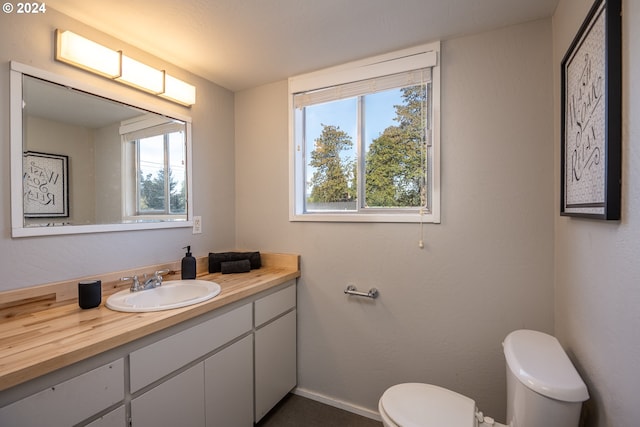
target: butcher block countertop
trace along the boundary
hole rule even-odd
[[[198,279],[216,281],[221,287],[221,293],[213,299],[187,307],[157,312],[131,313],[117,312],[106,308],[105,303],[108,296],[115,292],[129,287],[131,283],[119,281],[120,277],[153,273],[153,271],[167,268],[171,270],[164,280],[180,279],[180,262],[153,266],[10,291],[0,293],[0,391],[4,390],[120,346],[211,311],[277,286],[300,276],[299,255],[262,253],[262,268],[245,273],[233,274],[208,273],[208,257],[197,257]],[[79,308],[77,301],[77,282],[89,279],[101,279],[103,290],[102,303],[98,308],[84,310]]]

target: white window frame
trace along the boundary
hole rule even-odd
[[[122,214],[123,220],[128,221],[161,220],[167,221],[188,219],[190,184],[189,176],[185,176],[186,194],[187,199],[184,214],[174,213],[168,213],[168,205],[165,212],[140,212],[139,207],[139,182],[138,178],[139,166],[139,140],[147,137],[164,135],[165,163],[167,159],[166,154],[167,147],[166,134],[178,131],[184,131],[186,140],[186,157],[188,162],[190,150],[190,142],[189,138],[190,128],[190,123],[186,122],[186,126],[181,123],[177,123],[170,118],[153,114],[122,121],[120,128],[122,147]]]
[[[340,222],[401,222],[440,223],[440,42],[431,43],[330,68],[290,78],[288,82],[289,124],[289,221]],[[427,169],[430,200],[429,209],[417,209],[410,211],[399,209],[384,210],[338,212],[304,212],[305,189],[304,172],[305,163],[304,150],[296,141],[301,139],[301,135],[296,135],[294,98],[295,94],[329,87],[413,70],[422,68],[431,68],[431,114],[430,121],[432,125],[430,163]]]

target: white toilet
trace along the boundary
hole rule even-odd
[[[508,334],[503,344],[507,367],[507,425],[511,427],[578,427],[582,403],[589,398],[586,386],[556,338],[541,332],[526,330],[519,330]],[[444,388],[428,384],[414,383],[406,383],[393,386],[386,390],[379,401],[379,411],[385,427],[466,427],[505,426],[482,414],[478,409],[472,399]]]

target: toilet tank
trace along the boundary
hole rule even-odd
[[[507,367],[507,425],[514,427],[578,427],[582,403],[589,398],[586,386],[556,338],[545,333],[528,330],[519,330],[508,334],[503,344]]]

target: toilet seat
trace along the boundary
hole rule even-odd
[[[447,389],[430,384],[414,383],[406,383],[393,386],[386,390],[380,399],[379,404],[380,415],[387,424],[405,427],[476,427],[476,410],[475,403],[472,399]]]

